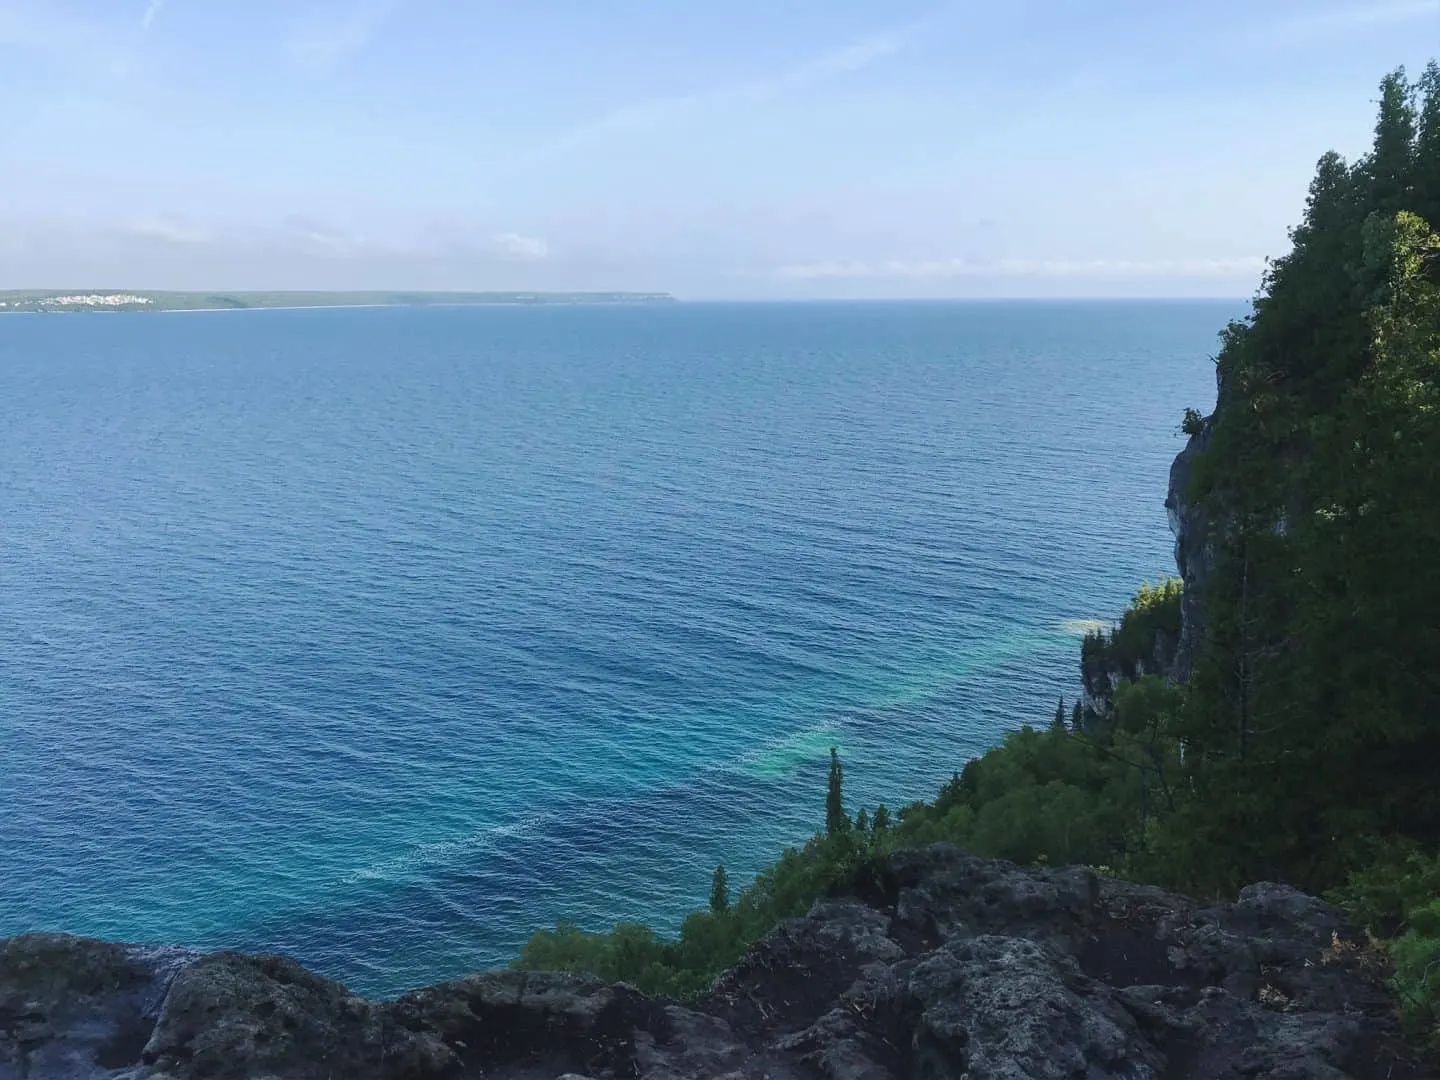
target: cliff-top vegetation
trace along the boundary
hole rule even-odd
[[[931,802],[845,814],[837,758],[825,831],[783,855],[733,898],[718,879],[709,908],[689,916],[674,940],[633,925],[594,935],[566,925],[533,936],[517,963],[523,967],[591,971],[678,996],[698,991],[780,919],[800,914],[829,889],[862,885],[887,850],[939,839],[1025,863],[1085,863],[1204,896],[1228,895],[1246,881],[1282,881],[1329,894],[1390,944],[1397,997],[1415,1033],[1440,1039],[1440,509],[1440,66],[1433,62],[1414,85],[1399,70],[1382,81],[1373,148],[1354,163],[1330,152],[1320,159],[1291,251],[1270,262],[1249,316],[1224,328],[1217,358],[1218,403],[1208,419],[1192,407],[1181,422],[1195,453],[1187,502],[1202,509],[1211,566],[1191,599],[1205,614],[1185,685],[1146,673],[1121,684],[1105,724],[1074,723],[1063,702],[1052,722],[1019,730],[961,769]],[[1152,654],[1156,635],[1179,635],[1177,584],[1142,590],[1115,630],[1086,639],[1087,653],[1135,658]]]

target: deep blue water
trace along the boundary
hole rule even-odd
[[[827,747],[842,748],[851,806],[920,798],[1012,725],[1044,721],[1078,686],[1076,620],[1114,617],[1139,581],[1169,572],[1172,552],[1162,501],[1182,407],[1212,401],[1215,335],[1239,302],[1073,304],[700,305],[102,315],[0,318],[0,935],[43,927],[131,940],[285,951],[364,992],[389,993],[509,959],[532,928],[568,917],[591,929],[634,918],[669,928],[704,899],[717,861],[739,881],[822,823]]]

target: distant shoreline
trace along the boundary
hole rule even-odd
[[[496,303],[447,304],[383,304],[385,303],[270,306],[237,307],[189,308],[165,308],[149,309],[155,314],[177,314],[311,310],[346,310],[400,307],[414,308],[425,307],[474,307],[513,306]]]
[[[627,307],[657,305],[662,301],[608,302],[583,301],[511,302],[498,302],[476,303],[436,303],[414,304],[392,303],[297,305],[273,305],[245,307],[181,308],[142,308],[138,307],[94,308],[24,309],[0,310],[0,316],[89,315],[152,315],[218,313],[251,313],[271,311],[311,311],[340,310],[407,309],[417,310],[471,308],[610,307]]]
[[[611,292],[470,292],[302,291],[172,292],[174,291],[104,290],[0,290],[0,314],[41,314],[91,312],[138,313],[210,312],[257,310],[317,310],[334,308],[543,306],[554,305],[643,305],[675,303],[675,298],[667,293]]]
[[[620,307],[679,302],[671,298],[664,301],[608,301],[560,300],[537,302],[515,301],[460,302],[446,303],[383,303],[292,305],[273,305],[246,307],[122,309],[117,313],[188,314],[197,313],[234,313],[268,311],[346,310],[399,308],[414,309],[497,308],[530,307]],[[11,312],[15,314],[51,314],[82,313],[91,310],[98,312],[102,309],[75,309],[70,311]]]

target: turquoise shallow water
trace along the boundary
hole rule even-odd
[[[1172,566],[1162,498],[1182,407],[1212,401],[1215,334],[1240,303],[764,305],[236,312],[143,316],[9,317],[0,328],[0,935],[42,927],[139,941],[282,950],[362,991],[385,994],[509,959],[531,929],[565,917],[596,929],[625,917],[669,928],[704,899],[715,862],[741,880],[821,823],[827,747],[843,749],[852,804],[919,798],[1012,725],[1047,718],[1077,684],[1074,620],[1115,615],[1136,585]]]

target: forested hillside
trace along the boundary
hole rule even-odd
[[[674,994],[696,991],[781,918],[801,914],[815,897],[835,886],[864,889],[878,853],[940,839],[1021,862],[1090,863],[1116,874],[1209,896],[1228,895],[1250,880],[1283,881],[1339,899],[1357,919],[1390,941],[1400,1002],[1416,1033],[1440,1036],[1440,515],[1440,65],[1432,63],[1414,86],[1398,71],[1383,81],[1373,149],[1353,164],[1332,153],[1321,157],[1291,252],[1271,262],[1248,318],[1224,328],[1217,362],[1217,403],[1210,417],[1189,409],[1181,425],[1191,437],[1178,493],[1187,595],[1174,583],[1145,589],[1115,631],[1086,639],[1085,664],[1122,673],[1103,713],[1060,703],[1052,722],[1017,731],[991,752],[965,765],[931,804],[845,815],[839,759],[833,763],[826,833],[784,856],[732,902],[719,874],[709,911],[692,916],[674,943],[637,926],[594,937],[565,927],[532,938],[520,966],[584,969]],[[1166,673],[1154,674],[1153,656],[1174,653],[1182,608],[1187,622]]]

